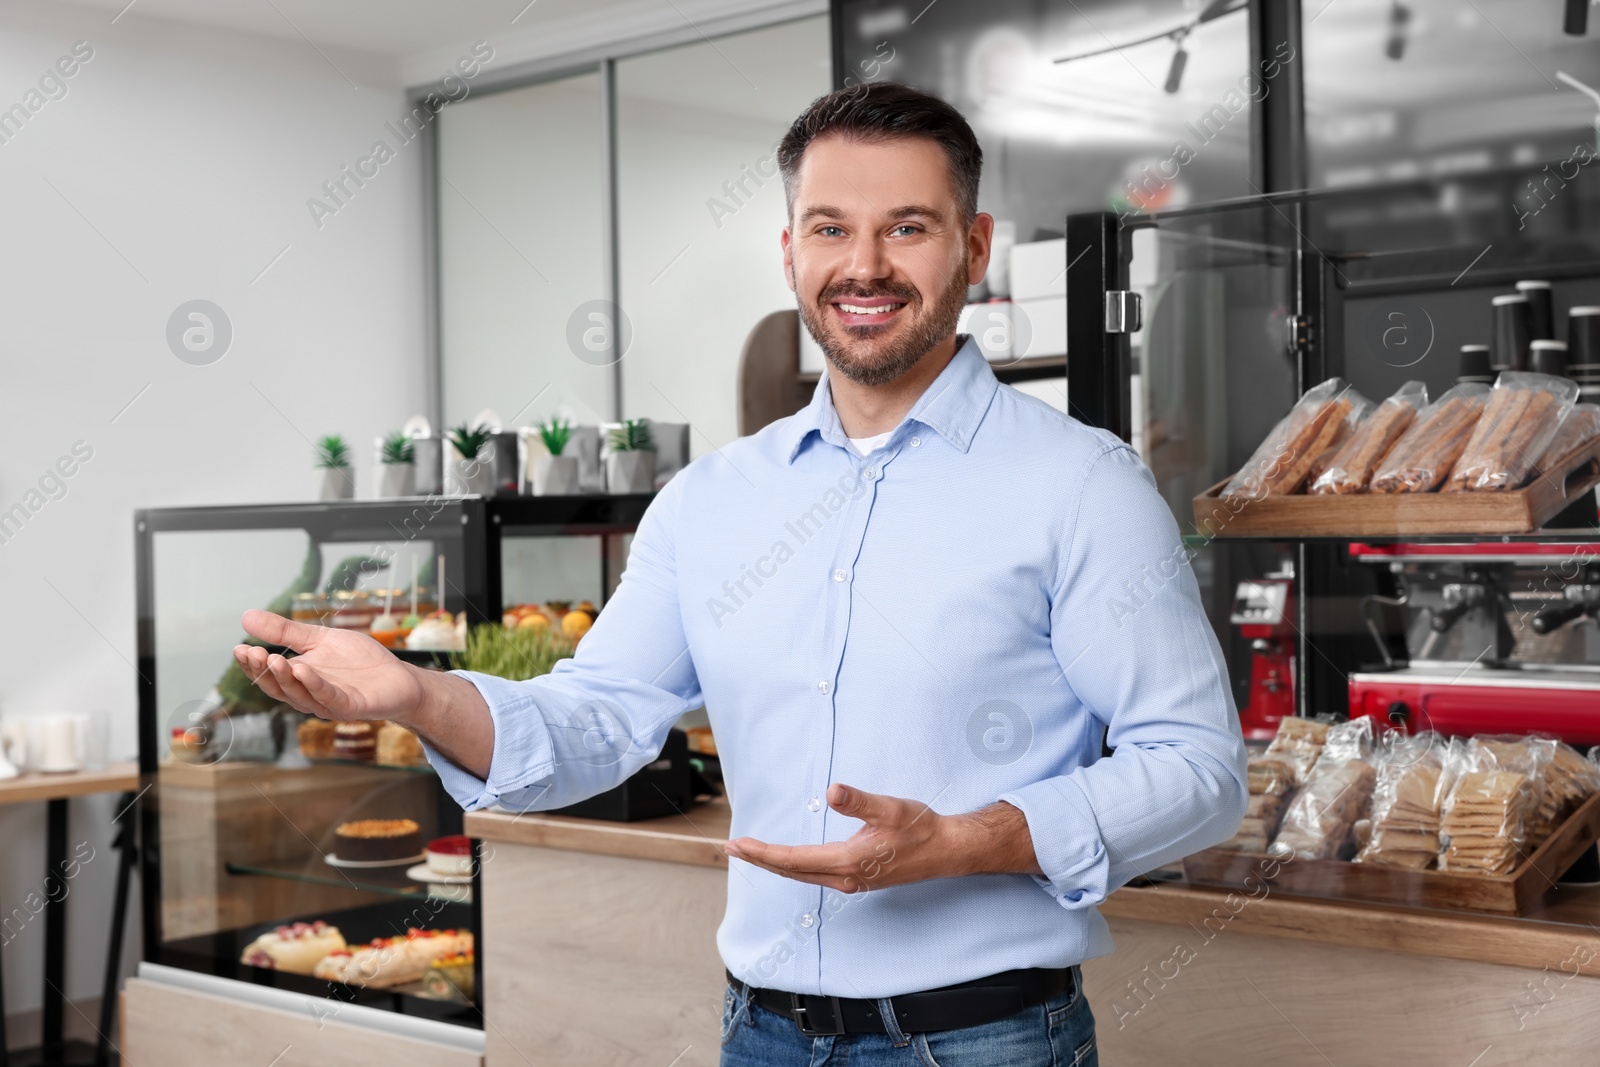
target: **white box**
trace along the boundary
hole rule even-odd
[[[1003,299],[965,306],[958,321],[957,332],[972,334],[986,360],[993,362],[1009,362],[1012,358],[1014,336],[1012,303]]]
[[[1029,300],[1014,300],[1013,323],[1013,358],[1028,358],[1062,356],[1066,355],[1066,296],[1062,295]]]
[[[1051,240],[1013,245],[1010,254],[1010,293],[1013,300],[1024,301],[1056,296],[1066,297],[1066,241],[1062,238]]]

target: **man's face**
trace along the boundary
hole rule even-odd
[[[789,228],[784,231],[785,266],[802,318],[834,368],[858,384],[879,385],[895,380],[955,330],[968,286],[982,279],[987,266],[993,219],[981,213],[970,228],[963,223],[944,150],[927,138],[903,138],[881,143],[863,143],[827,135],[808,145],[801,162]]]

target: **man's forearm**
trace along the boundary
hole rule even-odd
[[[952,858],[958,869],[953,874],[981,874],[998,873],[1039,875],[1043,873],[1036,856],[1026,818],[1022,811],[1009,803],[1000,802],[971,813],[945,817],[952,834]]]
[[[488,780],[494,749],[495,727],[487,704],[473,683],[455,674],[412,667],[421,675],[424,697],[419,707],[401,724],[413,730],[450,761],[480,779]]]

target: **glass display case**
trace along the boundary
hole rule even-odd
[[[429,767],[414,736],[392,722],[337,726],[308,718],[264,696],[234,664],[230,649],[245,638],[239,619],[245,609],[263,608],[310,623],[362,630],[418,666],[447,669],[463,626],[500,625],[507,609],[539,610],[559,630],[562,611],[603,607],[619,581],[633,534],[650,496],[514,498],[438,497],[377,501],[149,510],[136,513],[142,861],[145,960],[223,977],[478,1028],[485,1024],[474,998],[486,947],[465,936],[480,929],[474,844],[461,839],[462,813]]]
[[[1552,324],[1532,336],[1572,342],[1575,361],[1600,298],[1600,182],[1585,163],[1558,161],[1461,177],[1344,190],[1266,195],[1150,215],[1082,214],[1067,218],[1069,394],[1074,415],[1137,443],[1184,535],[1214,629],[1222,642],[1247,735],[1253,714],[1293,690],[1285,711],[1330,719],[1370,718],[1379,737],[1390,727],[1451,737],[1543,733],[1583,750],[1600,742],[1600,608],[1595,596],[1600,552],[1591,461],[1569,485],[1570,504],[1538,529],[1518,534],[1451,532],[1362,537],[1238,536],[1197,526],[1195,498],[1238,470],[1305,392],[1336,375],[1377,403],[1409,381],[1423,381],[1434,399],[1466,377],[1494,379],[1462,345],[1491,345],[1496,372],[1528,358],[1494,340],[1494,298],[1530,294],[1549,303]],[[1518,868],[1530,877],[1514,904],[1524,917],[1584,925],[1600,914],[1600,891],[1569,889],[1544,897],[1575,861],[1595,880],[1594,829],[1584,826],[1541,866],[1530,866],[1537,839],[1519,845]],[[1293,877],[1295,893],[1363,899],[1348,861],[1324,868],[1306,859]],[[1429,886],[1446,877],[1431,867],[1418,880],[1398,879],[1386,902],[1440,907]],[[1600,365],[1575,362],[1565,368],[1586,402],[1600,400]],[[1525,203],[1530,189],[1541,190],[1543,208],[1530,216]],[[1347,861],[1357,838],[1340,843]]]

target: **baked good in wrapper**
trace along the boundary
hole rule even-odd
[[[1449,476],[1447,491],[1499,491],[1516,489],[1526,482],[1576,401],[1579,387],[1572,380],[1531,372],[1503,372],[1499,377],[1463,454]]]
[[[1557,466],[1580,448],[1600,437],[1600,405],[1589,403],[1580,403],[1575,405],[1562,421],[1556,433],[1536,464],[1538,471],[1542,473],[1559,473]]]
[[[1442,811],[1464,746],[1459,742],[1451,743],[1431,732],[1409,735],[1392,730],[1384,736],[1378,760],[1371,830],[1354,861],[1419,870],[1433,866],[1439,852]]]
[[[1372,743],[1372,719],[1360,718],[1325,728],[1323,750],[1283,817],[1280,828],[1268,851],[1277,855],[1318,859],[1338,858],[1352,839],[1353,825],[1368,814],[1377,774],[1369,761]]]
[[[1304,780],[1311,767],[1317,762],[1328,734],[1329,724],[1319,720],[1294,716],[1289,716],[1280,721],[1279,729],[1266,751],[1266,755],[1276,759],[1288,766],[1293,772],[1291,784],[1298,785]]]
[[[1371,402],[1352,389],[1342,378],[1332,378],[1309,390],[1265,439],[1247,462],[1224,487],[1221,497],[1254,500],[1274,495],[1287,495],[1299,491],[1310,475],[1314,463],[1349,434],[1361,415],[1371,408]]]
[[[1336,447],[1326,459],[1316,464],[1308,491],[1317,494],[1345,494],[1365,491],[1378,465],[1411,426],[1420,410],[1427,406],[1427,392],[1425,384],[1419,381],[1409,381],[1362,420],[1345,441]]]
[[[1370,490],[1375,493],[1427,492],[1440,488],[1465,450],[1489,398],[1490,388],[1476,383],[1455,385],[1416,416],[1415,421],[1378,465],[1371,480]]]
[[[1507,770],[1480,770],[1464,773],[1452,792],[1442,824],[1442,832],[1449,842],[1439,858],[1439,869],[1454,872],[1502,875],[1510,873],[1521,859],[1524,827],[1533,785],[1526,775]]]

